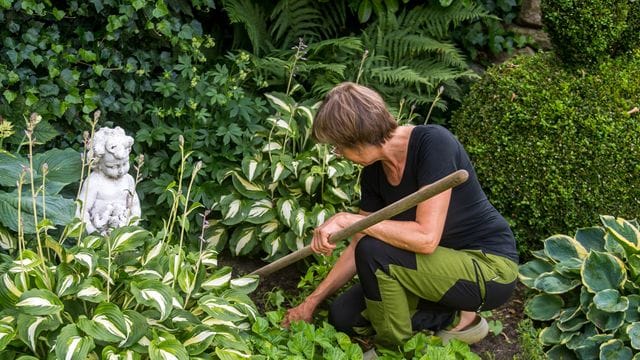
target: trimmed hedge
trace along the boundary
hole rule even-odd
[[[553,53],[514,58],[511,62],[489,69],[481,81],[474,84],[468,97],[452,118],[452,129],[466,147],[475,165],[480,179],[491,201],[510,221],[518,238],[521,255],[531,248],[540,248],[539,239],[555,233],[560,233],[596,222],[598,214],[611,214],[632,219],[640,213],[640,115],[629,111],[640,104],[640,50],[632,54],[604,62],[590,73],[564,68]]]
[[[627,18],[631,4],[630,0],[542,0],[541,5],[543,17],[543,22],[558,54],[563,61],[568,64],[583,65],[595,64],[603,58],[613,55],[622,40],[621,36],[627,28]]]

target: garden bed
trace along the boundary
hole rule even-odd
[[[517,330],[518,324],[524,317],[525,287],[519,283],[510,301],[492,312],[492,319],[501,322],[503,326],[502,332],[497,335],[490,334],[482,341],[471,346],[472,351],[484,359],[501,360],[511,360],[521,352]],[[250,296],[262,313],[265,309],[265,303],[268,292],[279,288],[288,294],[296,294],[300,292],[297,285],[304,274],[301,263],[291,265],[261,279],[258,287]],[[258,259],[232,257],[227,253],[222,253],[219,258],[219,266],[230,266],[233,270],[233,277],[247,274],[267,264]],[[359,340],[360,344],[367,348],[368,341],[363,342]]]

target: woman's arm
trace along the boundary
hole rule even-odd
[[[364,230],[364,234],[374,237],[396,247],[417,253],[429,254],[433,252],[439,244],[443,231],[451,196],[451,188],[417,205],[415,221],[405,221],[385,220]],[[328,237],[333,233],[352,224],[361,219],[363,215],[344,213],[339,213],[327,221],[328,225],[316,229],[321,233],[313,238],[316,242],[314,251],[324,253],[331,252],[334,246],[328,242]]]

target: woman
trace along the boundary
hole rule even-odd
[[[489,202],[481,188],[469,158],[462,146],[451,133],[441,126],[398,126],[379,94],[368,88],[352,83],[341,83],[327,94],[313,124],[313,135],[318,141],[333,145],[337,154],[364,167],[361,176],[361,210],[359,214],[337,213],[315,230],[311,246],[315,253],[330,254],[336,246],[327,241],[331,234],[356,222],[364,216],[400,199],[433,182],[459,169],[468,170],[469,178],[465,183],[441,193],[392,219],[383,221],[355,236],[326,278],[299,306],[288,310],[283,326],[295,320],[310,321],[317,306],[357,274],[360,282],[338,297],[331,306],[329,320],[337,329],[352,334],[373,327],[377,342],[385,344],[401,344],[419,330],[433,330],[445,340],[453,336],[473,344],[487,335],[486,321],[478,316],[478,312],[495,308],[507,301],[516,285],[518,259],[514,237],[506,221]]]

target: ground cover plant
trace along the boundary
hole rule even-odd
[[[610,216],[601,216],[602,226],[578,229],[574,236],[558,235],[547,238],[544,242],[544,249],[533,253],[536,258],[521,266],[520,279],[528,287],[535,290],[536,295],[527,301],[525,311],[531,319],[543,321],[545,325],[539,335],[539,339],[546,349],[546,356],[551,359],[593,359],[626,359],[637,358],[640,348],[640,317],[638,311],[640,304],[640,291],[638,287],[640,243],[640,234],[637,221],[630,221]]]

